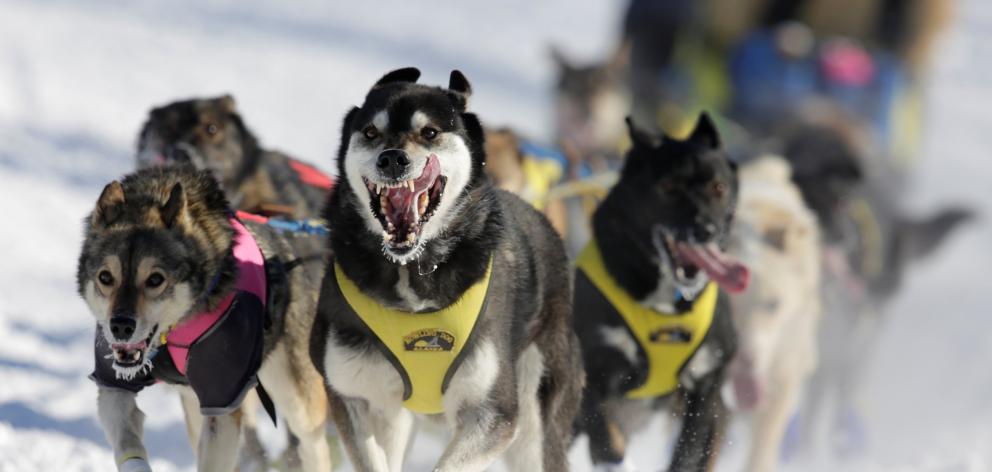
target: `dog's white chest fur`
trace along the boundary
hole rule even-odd
[[[359,350],[337,344],[333,332],[328,338],[324,360],[325,370],[328,374],[328,383],[336,390],[345,396],[366,399],[371,405],[384,410],[394,410],[403,406],[404,385],[401,375],[379,350],[373,347]],[[481,340],[465,354],[465,359],[457,368],[443,397],[443,405],[449,422],[454,420],[452,416],[465,402],[478,403],[487,395],[496,379],[499,369],[498,354],[494,345],[489,340]]]

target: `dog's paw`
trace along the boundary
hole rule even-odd
[[[152,472],[150,465],[145,459],[139,458],[130,458],[119,465],[118,470],[120,472]]]

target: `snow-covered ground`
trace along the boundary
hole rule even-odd
[[[112,458],[95,419],[95,388],[85,377],[92,366],[92,323],[75,291],[74,273],[81,237],[81,222],[106,182],[130,170],[134,138],[148,107],[182,97],[233,92],[245,117],[266,145],[287,151],[330,171],[341,116],[383,71],[414,64],[425,72],[424,82],[443,82],[451,68],[463,69],[475,87],[473,106],[486,122],[512,125],[540,138],[550,131],[549,97],[553,67],[547,56],[553,41],[579,58],[592,59],[608,51],[615,41],[620,2],[585,0],[466,2],[455,0],[412,2],[398,0],[363,2],[180,0],[172,2],[91,0],[0,0],[0,270],[0,471],[111,470]],[[982,298],[992,286],[977,270],[992,264],[992,229],[986,218],[957,235],[946,250],[914,271],[896,302],[871,367],[866,404],[872,438],[869,458],[844,467],[848,470],[930,470],[979,471],[992,469],[992,394],[992,320]],[[926,150],[908,207],[924,212],[945,201],[966,202],[989,211],[992,164],[984,162],[992,144],[992,121],[986,109],[992,101],[992,10],[985,0],[966,0],[951,34],[939,51],[928,112]],[[177,401],[167,388],[155,386],[138,397],[148,416],[145,436],[157,470],[186,470],[192,464]],[[653,436],[642,436],[633,444],[639,464],[660,469],[664,453]],[[439,446],[426,432],[414,448],[411,471],[428,467]],[[732,443],[720,468],[734,470],[743,447]],[[572,453],[579,471],[588,468],[584,450]],[[265,434],[274,449],[280,447],[280,434],[270,430]]]

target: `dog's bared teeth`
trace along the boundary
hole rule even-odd
[[[382,184],[378,183],[376,183],[375,186],[375,193],[378,195],[382,193]]]
[[[414,180],[408,180],[407,179],[406,184],[410,192],[414,192],[415,190]]]
[[[412,243],[415,242],[416,238],[416,236],[413,231],[412,231],[407,234],[406,242],[408,243]]]
[[[679,266],[677,267],[676,268],[676,276],[680,278],[685,280],[686,276],[684,268],[680,266]]]
[[[140,358],[141,354],[141,351],[137,350],[133,352],[131,356],[131,360],[136,361]]]
[[[426,191],[419,196],[418,201],[418,213],[420,217],[423,217],[426,211],[429,202],[429,198]]]
[[[386,231],[383,231],[382,236],[385,242],[386,241],[387,242],[392,241],[393,237],[394,236]]]

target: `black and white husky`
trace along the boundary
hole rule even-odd
[[[571,280],[563,245],[546,219],[524,201],[491,185],[484,173],[483,131],[476,116],[465,111],[471,87],[461,72],[452,71],[448,88],[418,85],[419,70],[410,67],[385,74],[370,90],[361,108],[353,108],[344,119],[338,162],[341,176],[339,187],[330,198],[325,214],[332,227],[331,246],[335,255],[324,278],[310,354],[342,401],[332,408],[349,455],[357,470],[399,471],[415,414],[445,423],[453,434],[434,471],[484,471],[501,456],[513,470],[565,470],[573,418],[579,406],[583,374],[578,342],[571,328]]]

